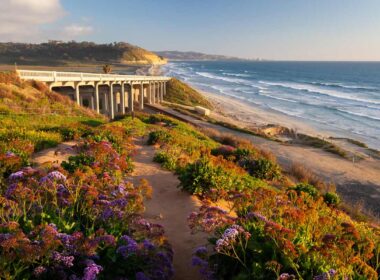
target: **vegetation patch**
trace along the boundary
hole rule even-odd
[[[166,95],[164,96],[164,100],[173,103],[190,106],[202,106],[209,109],[212,109],[212,105],[204,96],[188,85],[178,80],[179,79],[172,78],[167,84]]]

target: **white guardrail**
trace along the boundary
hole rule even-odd
[[[79,81],[125,81],[129,82],[136,81],[167,81],[171,79],[169,77],[159,76],[150,76],[128,75],[106,74],[83,73],[77,72],[64,72],[48,71],[26,70],[16,70],[21,79],[30,80],[36,80],[44,82],[56,82]]]

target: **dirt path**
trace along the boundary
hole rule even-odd
[[[175,274],[174,279],[181,280],[196,280],[200,278],[197,268],[192,267],[191,262],[192,253],[196,247],[207,244],[206,234],[198,234],[192,235],[187,223],[187,218],[190,213],[197,210],[199,206],[199,202],[195,197],[180,191],[177,187],[179,183],[178,178],[169,171],[164,170],[157,164],[153,162],[153,157],[155,153],[154,147],[144,145],[145,139],[136,141],[137,147],[137,155],[132,159],[135,165],[135,169],[132,175],[132,182],[137,184],[142,178],[148,179],[153,188],[153,198],[145,202],[146,208],[145,217],[152,222],[160,224],[164,226],[167,237],[174,250],[174,264]]]
[[[56,163],[60,164],[63,161],[67,160],[69,156],[75,155],[77,154],[76,149],[72,148],[77,145],[77,142],[73,141],[69,141],[71,142],[64,142],[60,144],[56,147],[43,150],[33,154],[32,158],[32,162],[38,165],[41,165],[48,162]]]

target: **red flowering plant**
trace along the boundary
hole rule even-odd
[[[379,268],[380,244],[379,228],[352,221],[349,216],[334,208],[329,206],[323,201],[323,196],[316,200],[308,194],[294,191],[280,192],[261,188],[251,191],[237,194],[232,199],[238,216],[231,227],[232,218],[226,214],[217,220],[210,219],[209,211],[203,209],[197,214],[192,214],[194,218],[190,219],[190,227],[210,231],[209,224],[216,225],[213,230],[216,238],[210,239],[212,250],[201,260],[208,263],[208,267],[218,278],[227,279],[237,275],[242,279],[356,279],[378,279]],[[226,238],[234,227],[233,238]]]

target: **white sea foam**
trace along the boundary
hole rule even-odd
[[[374,120],[379,120],[380,122],[380,117],[377,117],[370,115],[362,113],[354,112],[352,111],[339,108],[336,108],[336,110],[341,112],[344,113],[352,115],[366,118]]]
[[[282,82],[279,83],[275,82],[259,81],[259,83],[260,83],[271,86],[277,86],[290,89],[307,91],[307,92],[325,95],[341,99],[352,100],[354,101],[367,103],[378,104],[380,105],[380,101],[375,100],[371,99],[366,99],[355,96],[349,95],[347,93],[339,91],[320,88],[321,87],[312,86],[305,84],[296,83]]]
[[[251,75],[247,74],[242,74],[230,73],[224,72],[221,74],[229,76],[242,77],[251,77]]]

